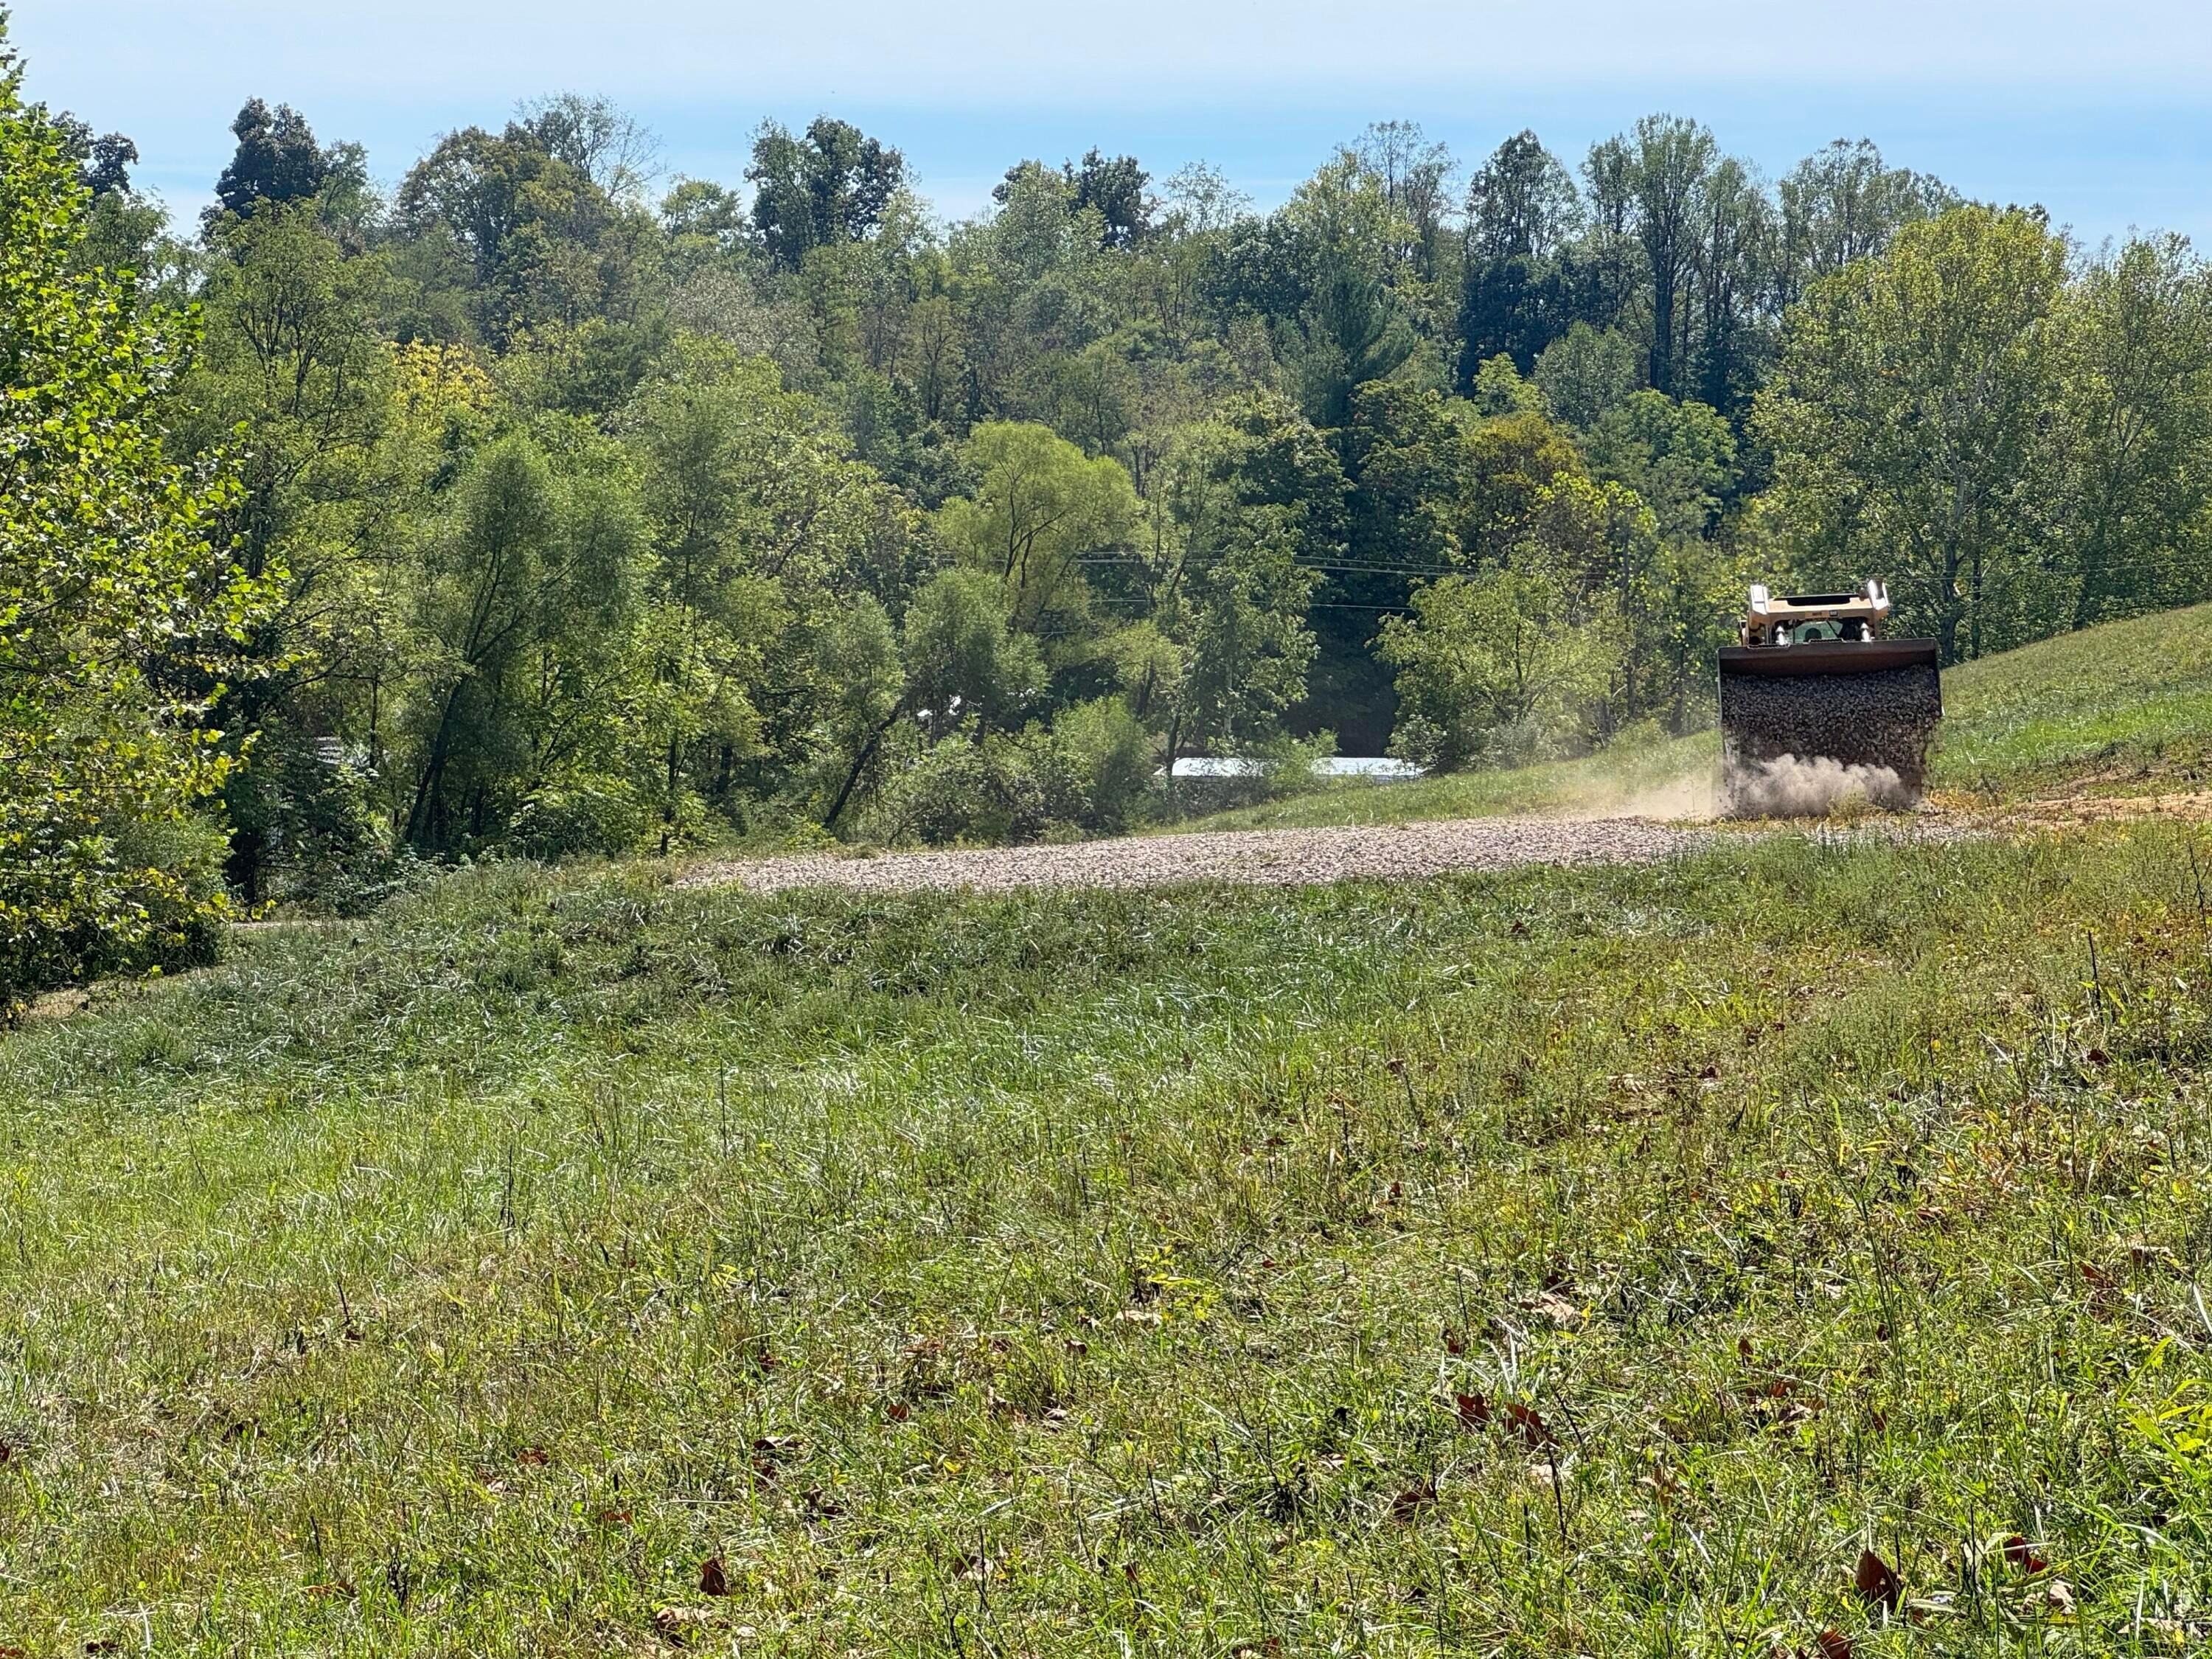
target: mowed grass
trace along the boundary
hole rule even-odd
[[[1931,760],[1930,788],[1999,802],[2053,793],[2200,790],[2212,765],[2212,605],[2202,605],[2097,627],[1944,670],[1945,717]],[[1197,817],[1176,827],[1194,830],[1355,824],[1462,817],[1615,812],[1690,817],[1709,811],[1718,764],[1717,733],[1708,732],[1681,739],[1623,744],[1587,759],[1439,776],[1391,785],[1347,781],[1264,805]]]
[[[2211,945],[2189,842],[2148,824],[2045,840],[1893,845],[1776,836],[1662,866],[1387,885],[965,898],[675,890],[648,872],[464,872],[373,921],[253,934],[228,964],[0,1038],[0,1645],[29,1655],[161,1654],[1783,1654],[1936,1655],[2168,1653],[2212,1632],[2212,1322],[2197,1285],[2212,1261]],[[1898,1574],[1893,1607],[1853,1589],[1866,1549]]]

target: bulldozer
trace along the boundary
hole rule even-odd
[[[1856,592],[1778,596],[1753,583],[1736,646],[1720,648],[1718,668],[1723,753],[1722,806],[1730,815],[1771,812],[1802,793],[1774,787],[1779,778],[1812,771],[1856,782],[1878,805],[1901,810],[1917,804],[1924,792],[1927,750],[1942,713],[1937,641],[1884,635],[1892,606],[1884,584],[1870,580]]]

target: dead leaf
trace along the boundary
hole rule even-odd
[[[708,1596],[723,1597],[731,1594],[730,1583],[726,1565],[721,1557],[715,1555],[708,1558],[702,1562],[699,1575],[699,1587],[701,1593]]]
[[[1814,1639],[1814,1659],[1853,1659],[1855,1649],[1850,1640],[1832,1627],[1821,1631]]]
[[[2069,1618],[2075,1613],[2075,1606],[2070,1587],[2064,1580],[2053,1578],[2040,1589],[2039,1598],[2044,1609],[2054,1617]],[[2036,1593],[2031,1593],[2030,1604],[2033,1604],[2039,1598]]]
[[[902,1402],[892,1401],[886,1406],[886,1415],[889,1419],[895,1422],[907,1421],[910,1415],[910,1407]]]
[[[1537,1411],[1517,1402],[1507,1402],[1505,1409],[1508,1421],[1532,1449],[1542,1450],[1555,1448],[1559,1443]]]
[[[653,1613],[653,1623],[656,1632],[672,1644],[681,1644],[693,1631],[714,1627],[721,1622],[720,1615],[713,1610],[670,1606],[659,1608]]]
[[[1547,1288],[1533,1295],[1519,1298],[1518,1305],[1525,1310],[1539,1314],[1559,1328],[1572,1328],[1585,1322],[1585,1314],[1576,1304],[1553,1289]]]
[[[516,1454],[516,1462],[526,1466],[544,1466],[550,1462],[550,1455],[543,1445],[532,1445],[524,1449]]]
[[[1486,1428],[1493,1419],[1493,1409],[1485,1395],[1455,1395],[1455,1401],[1457,1418],[1462,1425],[1472,1428]]]
[[[2003,1547],[2006,1561],[2012,1566],[2030,1575],[2042,1572],[2048,1566],[2045,1559],[2021,1534],[2012,1534],[2006,1539]]]
[[[1421,1509],[1437,1502],[1437,1493],[1433,1480],[1401,1492],[1395,1496],[1390,1505],[1391,1518],[1401,1522],[1408,1522],[1415,1519]]]
[[[626,1508],[605,1508],[599,1510],[593,1517],[596,1522],[604,1527],[628,1526],[633,1519],[633,1510]]]
[[[2089,1064],[2100,1069],[2109,1066],[2111,1062],[2110,1056],[2100,1048],[2094,1048],[2089,1050],[2085,1057]]]
[[[1863,1549],[1856,1568],[1854,1582],[1858,1595],[1870,1604],[1879,1605],[1893,1613],[1902,1600],[1903,1586],[1896,1572],[1871,1549]]]

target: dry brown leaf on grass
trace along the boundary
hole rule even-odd
[[[1832,1627],[1821,1631],[1814,1639],[1812,1659],[1853,1659],[1855,1649],[1850,1640]]]
[[[706,1559],[701,1565],[698,1582],[701,1593],[712,1597],[723,1597],[732,1594],[726,1567],[721,1557],[714,1554]]]
[[[1902,1599],[1903,1587],[1899,1575],[1872,1549],[1863,1549],[1857,1563],[1854,1577],[1854,1583],[1858,1595],[1870,1604],[1878,1605],[1892,1612],[1896,1611]]]
[[[653,1628],[662,1638],[672,1644],[682,1644],[693,1632],[716,1627],[722,1622],[721,1615],[714,1610],[669,1606],[657,1609],[653,1617]]]
[[[1398,1492],[1391,1501],[1390,1514],[1393,1520],[1407,1523],[1415,1519],[1421,1510],[1437,1501],[1437,1490],[1432,1480]]]
[[[2054,1578],[2030,1590],[2023,1603],[2023,1612],[2045,1613],[2054,1618],[2069,1619],[2075,1614],[2075,1604],[2070,1587],[2064,1579]]]
[[[2007,1537],[2002,1551],[2008,1565],[2030,1575],[2040,1573],[2046,1569],[2047,1561],[2024,1536],[2016,1534]]]
[[[1493,1408],[1485,1395],[1462,1395],[1454,1396],[1457,1419],[1462,1426],[1478,1429],[1488,1426],[1493,1419]]]
[[[1507,1419],[1510,1424],[1532,1449],[1546,1450],[1556,1448],[1559,1443],[1541,1416],[1534,1409],[1516,1402],[1508,1402],[1505,1408]]]

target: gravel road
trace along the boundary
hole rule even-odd
[[[1416,878],[1457,872],[1492,871],[1536,863],[1559,865],[1646,861],[1704,845],[1706,836],[1644,819],[1626,817],[1581,822],[1501,818],[1419,822],[1392,825],[1182,834],[1004,848],[894,854],[863,858],[807,854],[701,866],[683,878],[689,886],[735,884],[761,893],[821,884],[880,890],[970,889],[994,892],[1039,887],[1138,888],[1206,882],[1261,885],[1298,885],[1365,878]]]

